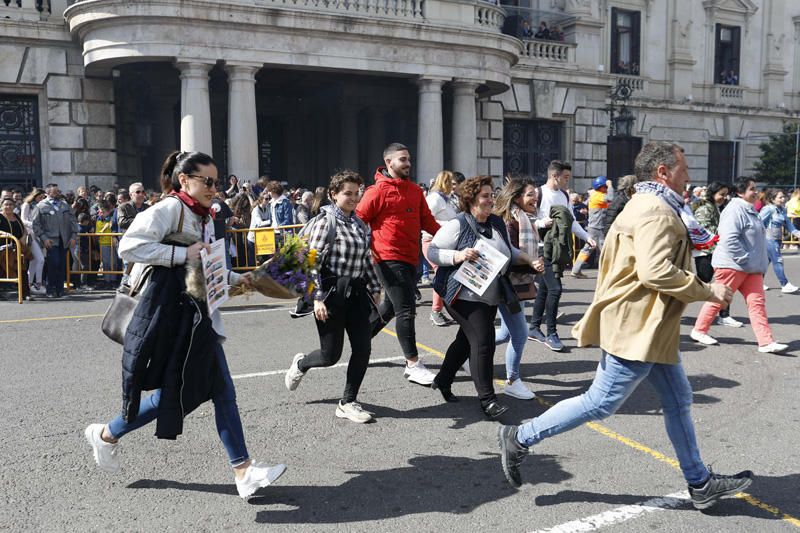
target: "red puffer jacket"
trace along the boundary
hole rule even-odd
[[[433,236],[440,227],[430,212],[422,190],[417,184],[405,179],[391,178],[384,167],[379,167],[375,175],[376,184],[367,188],[356,209],[356,215],[372,228],[372,250],[376,262],[392,260],[405,262],[416,266],[420,256],[420,236],[422,228]]]

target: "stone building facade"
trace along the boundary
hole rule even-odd
[[[309,186],[322,184],[336,168],[355,168],[368,177],[380,163],[381,146],[392,140],[411,146],[417,179],[428,180],[444,167],[469,175],[517,172],[541,178],[550,158],[572,160],[577,188],[601,173],[614,178],[631,171],[632,157],[640,145],[654,139],[676,140],[685,146],[695,182],[749,173],[759,154],[754,138],[777,131],[800,110],[800,3],[783,0],[520,0],[528,6],[498,5],[479,0],[252,0],[248,1],[156,0],[12,0],[0,3],[0,181],[27,186],[55,181],[66,189],[94,183],[104,188],[140,180],[155,188],[159,163],[170,149],[196,149],[214,154],[222,172],[250,180],[262,175]],[[549,36],[526,34],[525,23],[536,29],[542,21],[554,30]]]

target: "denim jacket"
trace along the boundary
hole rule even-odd
[[[759,216],[766,229],[766,238],[769,240],[782,241],[783,237],[783,229],[785,228],[787,232],[796,237],[800,237],[800,232],[794,226],[791,220],[787,215],[786,209],[772,204],[766,206],[760,211]]]

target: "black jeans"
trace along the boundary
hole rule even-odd
[[[46,292],[56,296],[62,296],[64,292],[64,283],[66,276],[66,249],[59,239],[47,252],[46,259],[46,269],[47,273]]]
[[[435,379],[440,388],[449,389],[459,368],[469,359],[470,371],[481,403],[485,405],[496,399],[493,383],[493,358],[495,350],[495,336],[494,321],[498,307],[483,303],[457,299],[451,306],[445,302],[445,307],[450,315],[460,326],[455,339],[448,348],[440,370]]]
[[[695,265],[698,278],[705,283],[712,283],[714,276],[714,270],[712,266],[712,255],[695,256]],[[719,316],[721,319],[730,316],[730,306],[720,309]]]
[[[530,324],[532,328],[540,328],[543,318],[546,322],[547,330],[546,334],[549,335],[557,333],[556,326],[556,317],[558,312],[559,304],[562,292],[562,285],[561,278],[554,274],[551,262],[544,260],[544,271],[541,276],[537,294],[533,307],[533,312]]]
[[[385,294],[378,311],[380,318],[374,316],[371,324],[373,337],[379,333],[387,322],[396,316],[396,329],[397,337],[404,355],[407,359],[417,357],[418,353],[416,343],[415,329],[416,301],[415,295],[416,281],[416,266],[402,261],[382,261],[376,265],[376,272],[383,286]]]
[[[352,352],[348,366],[345,388],[342,398],[342,403],[349,403],[355,401],[368,366],[371,352],[371,334],[363,325],[368,321],[372,307],[365,287],[352,287],[350,295],[337,305],[333,301],[328,304],[329,319],[324,322],[316,320],[321,348],[310,353],[299,362],[298,368],[304,372],[311,368],[332,366],[340,360],[344,345],[344,335],[346,331],[350,342]]]

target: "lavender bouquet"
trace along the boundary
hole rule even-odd
[[[265,296],[281,299],[295,299],[301,297],[310,297],[314,288],[312,275],[316,266],[317,250],[308,248],[306,241],[300,237],[290,234],[271,258],[252,271],[252,288]],[[240,286],[231,288],[231,295],[248,294],[251,289]]]

